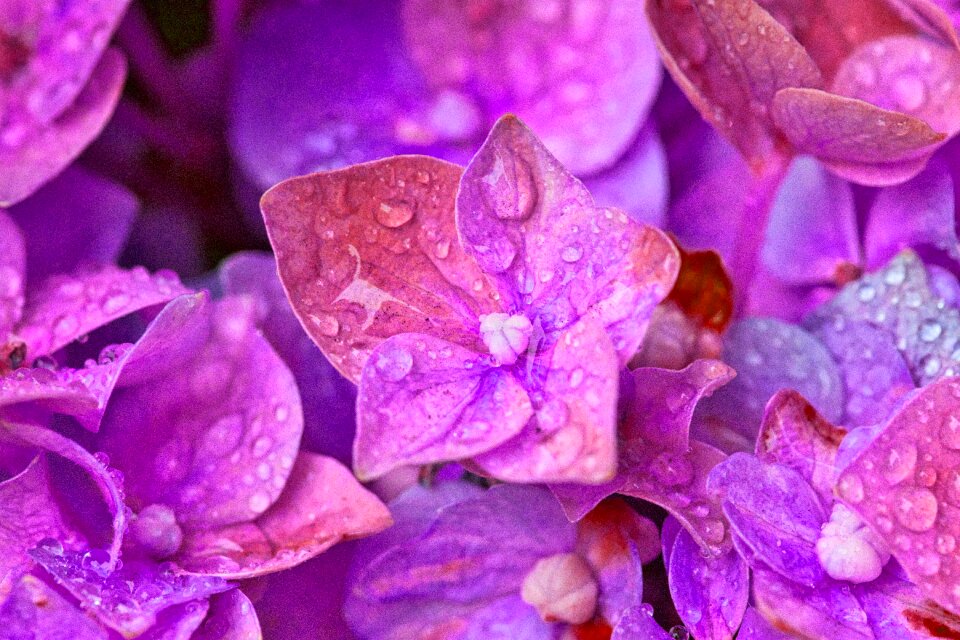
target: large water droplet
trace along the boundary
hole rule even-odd
[[[895,515],[902,526],[913,532],[922,532],[930,530],[934,525],[938,512],[938,504],[936,496],[928,489],[917,487],[904,487],[898,491],[894,504]]]
[[[923,322],[919,330],[919,336],[922,341],[927,342],[932,342],[939,338],[942,333],[943,329],[942,325],[934,319],[929,319]]]
[[[902,110],[906,112],[913,112],[922,107],[926,101],[927,97],[927,91],[925,83],[915,75],[904,75],[893,82],[893,90],[897,101]]]
[[[414,206],[407,202],[402,200],[390,200],[381,202],[375,213],[377,221],[384,226],[390,228],[398,228],[409,222],[413,218],[414,212]]]
[[[578,244],[573,244],[564,248],[561,253],[561,259],[566,262],[573,263],[581,259],[583,252],[583,248]]]
[[[411,371],[413,364],[413,359],[412,354],[403,347],[395,346],[390,346],[381,350],[377,355],[375,365],[378,372],[386,379],[393,382],[398,382],[406,377]]]
[[[111,573],[110,564],[110,554],[106,551],[102,549],[92,549],[83,554],[81,561],[81,566],[85,569],[92,571],[101,577],[106,577]]]
[[[897,484],[914,474],[916,466],[918,452],[916,446],[911,443],[902,443],[891,448],[884,463],[883,476],[890,484]]]
[[[258,514],[262,513],[270,506],[270,499],[267,493],[263,491],[258,491],[251,496],[248,503],[249,508],[253,513]]]
[[[838,487],[841,497],[853,504],[859,504],[864,498],[864,487],[861,479],[858,475],[851,473],[846,473],[839,481]]]

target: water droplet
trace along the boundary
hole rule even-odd
[[[684,626],[680,625],[676,625],[669,630],[670,635],[673,640],[689,640],[691,636],[689,631]]]
[[[581,259],[583,252],[583,248],[578,244],[573,244],[564,248],[561,253],[561,259],[566,262],[573,263]]]
[[[908,486],[899,490],[894,503],[894,512],[901,525],[911,531],[918,532],[927,531],[933,527],[938,513],[938,504],[936,496],[928,489]]]
[[[932,553],[922,553],[916,557],[916,566],[918,571],[925,576],[931,576],[935,575],[939,572],[941,564],[940,558],[936,555]]]
[[[957,416],[951,415],[945,419],[941,428],[940,434],[943,445],[951,449],[960,450],[960,420]]]
[[[922,358],[919,363],[921,370],[927,377],[934,377],[940,370],[941,366],[941,362],[939,358],[933,354],[929,354]]]
[[[448,257],[450,250],[450,241],[446,239],[442,239],[437,242],[434,247],[434,252],[435,256],[439,259],[445,259]]]
[[[262,513],[270,506],[270,499],[267,493],[263,491],[258,491],[250,497],[248,504],[249,508],[253,513],[258,514]]]
[[[683,485],[689,483],[693,476],[693,470],[692,466],[688,460],[682,456],[667,452],[657,456],[651,464],[651,469],[654,476],[663,484],[667,486],[674,486]]]
[[[402,200],[389,200],[380,203],[376,211],[376,219],[382,225],[389,228],[398,228],[409,222],[413,218],[414,212],[414,206],[407,202]]]
[[[551,398],[537,413],[537,426],[545,432],[550,433],[557,431],[565,426],[569,419],[569,410],[566,404],[563,400],[556,398]]]
[[[385,348],[381,349],[376,358],[375,366],[378,372],[386,379],[393,382],[398,382],[406,377],[411,371],[413,364],[413,358],[411,353],[403,347],[393,345],[389,345]]]
[[[576,368],[571,374],[569,380],[569,385],[571,389],[575,389],[583,382],[584,376],[584,372],[582,368]]]
[[[106,551],[102,549],[92,549],[83,554],[81,561],[81,566],[85,569],[92,571],[101,577],[106,577],[111,573],[110,564],[110,554]]]
[[[922,341],[927,342],[932,342],[939,338],[942,333],[943,328],[941,324],[935,320],[929,319],[924,321],[919,330],[919,336]]]
[[[840,494],[843,498],[851,503],[856,504],[860,503],[864,498],[864,487],[860,477],[852,473],[846,473],[840,480],[838,487]]]
[[[267,454],[273,445],[273,440],[268,436],[264,435],[259,437],[253,442],[252,453],[255,458],[261,458]]]
[[[927,98],[927,93],[926,86],[922,80],[916,76],[912,75],[904,75],[894,81],[893,88],[897,101],[903,111],[912,112],[923,106]]]
[[[37,548],[58,557],[63,555],[64,551],[64,547],[59,540],[48,537],[37,542]]]
[[[896,261],[885,271],[883,279],[886,284],[893,286],[897,286],[903,283],[906,277],[906,271],[902,262]]]
[[[726,529],[723,521],[716,519],[708,519],[703,522],[702,527],[703,536],[708,543],[715,544],[722,542],[725,535]]]
[[[898,484],[913,474],[916,466],[918,452],[916,446],[911,443],[902,443],[891,448],[886,458],[883,473],[886,480],[892,484]]]
[[[955,537],[949,534],[938,535],[936,542],[936,546],[939,553],[944,554],[952,554],[956,548],[956,541]]]
[[[79,329],[79,322],[75,316],[70,315],[61,316],[55,323],[53,330],[56,335],[62,337],[70,337]]]
[[[111,315],[123,310],[130,302],[130,298],[127,294],[121,293],[116,293],[105,298],[102,302],[102,309],[106,314]]]

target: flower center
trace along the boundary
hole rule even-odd
[[[572,624],[582,624],[593,618],[597,605],[598,587],[592,572],[586,562],[574,552],[547,557],[537,562],[524,579],[521,589],[521,598],[536,609],[538,613],[545,622],[560,622]]]
[[[533,329],[533,325],[527,317],[521,314],[511,315],[504,313],[493,313],[480,316],[480,334],[491,355],[495,357],[501,365],[510,365],[515,363],[521,354],[526,352]]]
[[[150,557],[157,559],[167,558],[175,554],[180,548],[183,538],[182,533],[172,509],[166,505],[160,504],[152,504],[143,509],[130,524],[130,532],[137,543]]]
[[[831,578],[859,584],[875,580],[880,574],[890,555],[881,539],[868,528],[864,524],[856,514],[842,504],[835,504],[831,513],[830,521],[823,525],[816,549],[821,565]]]

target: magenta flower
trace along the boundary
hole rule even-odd
[[[285,287],[301,323],[341,373],[359,384],[355,469],[361,478],[373,478],[401,465],[462,459],[491,476],[519,481],[604,481],[616,467],[615,417],[618,369],[636,352],[652,310],[671,288],[679,264],[675,247],[659,232],[633,222],[619,211],[596,208],[582,184],[568,174],[516,118],[504,117],[466,169],[421,157],[403,157],[283,182],[263,196],[262,207]]]
[[[125,61],[118,51],[108,48],[109,40],[128,4],[128,0],[88,0],[61,5],[50,2],[31,3],[7,2],[0,11],[0,205],[8,206],[24,199],[70,164],[101,131],[116,106],[126,74]]]

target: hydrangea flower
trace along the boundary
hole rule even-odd
[[[287,294],[303,326],[341,373],[359,385],[354,467],[361,478],[373,478],[401,465],[462,459],[491,476],[518,481],[604,481],[616,468],[615,424],[617,371],[637,350],[653,307],[667,294],[679,268],[676,249],[659,231],[634,223],[623,212],[595,207],[587,190],[561,166],[517,119],[504,117],[466,169],[423,157],[402,157],[283,182],[264,195],[262,207]]]
[[[126,8],[129,0],[87,0],[62,5],[56,2],[5,2],[0,13],[0,205],[8,206],[24,199],[70,164],[101,131],[115,108],[126,76],[126,66],[122,54],[107,45]]]
[[[542,488],[502,485],[485,491],[475,486],[453,481],[429,490],[416,487],[390,505],[398,523],[385,533],[362,542],[355,563],[345,611],[352,628],[364,640],[402,639],[415,634],[425,637],[552,638],[604,632],[609,636],[626,612],[642,603],[642,563],[657,557],[659,542],[655,526],[619,501],[607,503],[576,527],[568,522],[549,493]],[[485,535],[495,529],[497,537]]]

